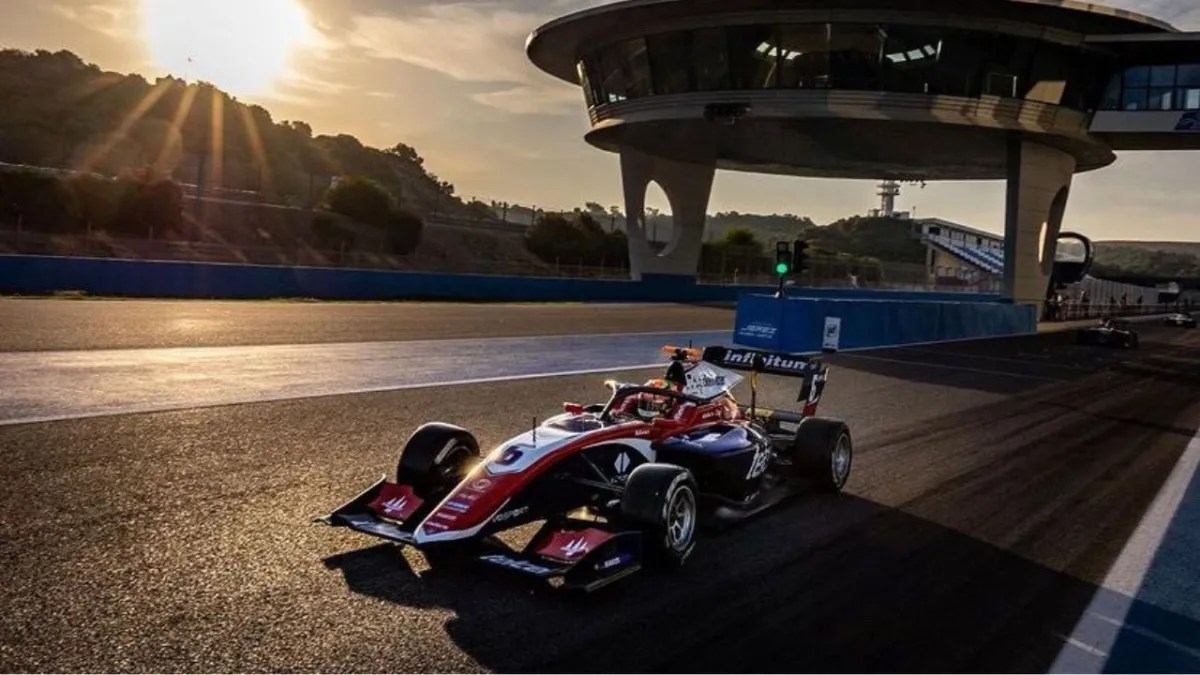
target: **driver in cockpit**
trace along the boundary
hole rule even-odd
[[[643,392],[630,397],[626,404],[631,404],[631,412],[644,421],[648,422],[658,418],[670,418],[676,407],[683,402],[671,396],[647,392]],[[673,387],[667,380],[655,379],[646,382],[644,386],[659,389],[681,391],[683,387]]]
[[[643,392],[626,397],[616,409],[617,415],[628,418],[636,418],[646,422],[651,422],[656,419],[683,419],[689,410],[696,407],[695,403],[665,394],[650,392]],[[664,377],[647,381],[643,386],[647,388],[683,392],[687,383],[687,371],[680,362],[670,364]],[[721,399],[728,405],[724,415],[727,419],[737,418],[738,413],[737,404],[727,392]]]

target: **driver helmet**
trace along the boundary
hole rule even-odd
[[[642,419],[650,420],[666,414],[669,410],[671,405],[671,397],[647,392],[642,392],[638,397],[636,411]],[[658,379],[647,381],[644,386],[660,389],[670,389],[670,384],[665,380]]]

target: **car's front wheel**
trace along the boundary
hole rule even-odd
[[[418,428],[409,438],[399,456],[396,471],[397,483],[412,485],[423,498],[437,498],[454,488],[466,475],[478,460],[480,455],[478,442],[468,431],[457,426],[441,423],[429,423]]]
[[[682,566],[694,548],[699,515],[699,493],[696,482],[689,471],[677,466],[662,464],[644,464],[634,469],[629,476],[621,502],[621,513],[626,520],[641,528],[645,534],[646,557],[651,562],[673,567]]]

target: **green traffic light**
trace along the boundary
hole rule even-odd
[[[776,267],[776,272],[780,275],[786,275],[789,271],[789,266],[785,263],[778,263]]]

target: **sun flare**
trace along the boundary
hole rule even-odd
[[[144,38],[153,63],[173,75],[191,81],[202,80],[235,94],[248,95],[268,92],[290,72],[296,52],[312,40],[313,33],[307,13],[297,0],[142,0]]]

